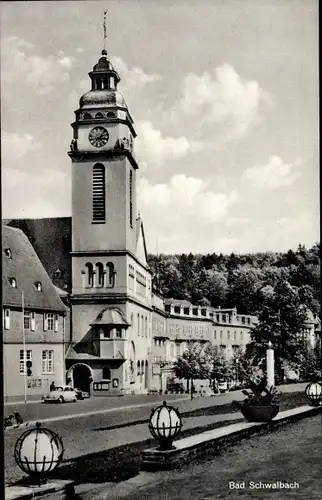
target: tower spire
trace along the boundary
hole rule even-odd
[[[107,36],[106,21],[107,11],[104,11],[103,20],[103,50],[106,54],[106,40]]]

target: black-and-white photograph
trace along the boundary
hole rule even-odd
[[[1,50],[2,303],[3,487],[0,497],[9,500],[24,500],[35,497],[45,500],[263,500],[321,500],[321,418],[322,414],[319,163],[318,1],[314,0],[36,0],[0,3]]]

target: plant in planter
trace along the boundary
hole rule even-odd
[[[249,383],[249,390],[243,390],[242,393],[247,396],[243,402],[236,401],[232,402],[238,407],[245,418],[251,422],[267,422],[273,419],[279,413],[279,393],[274,386],[267,388],[265,379],[258,383],[252,382]]]

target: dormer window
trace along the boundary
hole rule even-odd
[[[56,279],[60,279],[62,276],[62,271],[59,269],[57,269],[54,273],[54,278]]]
[[[12,252],[10,248],[6,248],[4,251],[5,254],[7,258],[12,259]]]
[[[11,287],[13,288],[17,288],[17,282],[15,278],[11,277],[8,280]]]
[[[42,286],[41,282],[38,281],[34,283],[36,290],[40,292],[42,291]]]

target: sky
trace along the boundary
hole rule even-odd
[[[143,219],[148,253],[243,253],[294,249],[301,243],[309,247],[319,240],[318,73],[318,2],[313,0],[109,0],[99,1],[1,2],[1,95],[2,217],[6,219],[71,216],[71,161],[67,154],[72,137],[71,124],[81,96],[91,88],[88,73],[99,58],[103,45],[103,11],[107,10],[107,46],[108,56],[121,77],[119,89],[125,98],[136,127],[135,153],[139,165],[137,188],[138,206]]]

